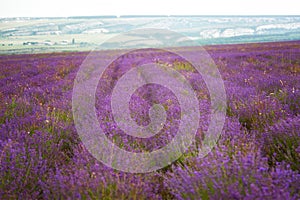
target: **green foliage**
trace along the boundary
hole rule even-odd
[[[180,71],[195,72],[195,71],[194,67],[190,64],[185,62],[175,62],[173,67],[174,67],[175,70]]]
[[[299,150],[300,146],[299,123],[299,119],[297,122],[297,118],[293,119],[287,119],[286,121],[282,121],[277,124],[273,127],[270,128],[268,132],[263,135],[264,143],[263,150],[264,154],[268,157],[268,162],[271,168],[276,167],[277,163],[284,161],[286,163],[290,165],[291,169],[300,171],[300,154]]]

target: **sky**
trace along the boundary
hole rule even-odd
[[[83,1],[69,0],[1,0],[0,17],[58,17],[81,16],[91,16],[114,15],[118,16],[125,15],[300,15],[300,12],[298,0],[216,0],[136,0],[85,0]]]

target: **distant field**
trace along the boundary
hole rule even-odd
[[[16,54],[25,53],[43,53],[52,52],[75,51],[88,51],[92,50],[115,34],[101,34],[88,34],[56,35],[47,35],[25,36],[18,36],[1,39],[0,45],[4,43],[4,46],[0,46],[0,54],[11,54],[18,53]],[[40,44],[34,45],[23,45],[27,42],[36,42]],[[51,44],[45,44],[45,41],[50,41]],[[73,44],[71,43],[74,38],[75,43]],[[67,44],[62,44],[63,41]]]
[[[158,16],[145,16],[135,17],[131,16],[117,17],[100,17],[85,17],[57,18],[4,18],[0,19],[0,54],[40,53],[52,52],[75,51],[90,51],[109,38],[119,34],[138,29],[151,28],[170,30],[189,38],[201,45],[224,44],[236,44],[262,42],[289,41],[300,40],[300,16],[238,16],[234,17],[226,16]],[[116,44],[110,49],[118,49],[122,44]],[[25,45],[29,43],[33,45]]]
[[[0,21],[0,54],[9,54],[32,53],[60,52],[69,51],[88,51],[92,50],[109,38],[113,37],[116,33],[101,33],[101,31],[105,31],[105,29],[98,28],[98,24],[102,25],[103,19],[71,19],[61,18],[57,19],[53,18],[43,18],[41,19],[9,19]],[[113,18],[104,20],[108,23],[113,23],[117,20]],[[24,45],[24,43],[28,43],[30,42],[39,43],[32,45]],[[89,26],[89,29],[84,32],[86,30],[81,26]],[[63,31],[69,27],[70,25],[70,30]]]

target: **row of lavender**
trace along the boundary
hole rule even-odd
[[[179,60],[174,61],[171,66],[184,75],[196,91],[201,111],[201,119],[194,144],[181,158],[171,165],[156,172],[145,174],[132,174],[116,171],[105,166],[90,155],[78,137],[73,120],[71,103],[73,83],[80,65],[88,53],[69,53],[1,56],[0,67],[0,199],[35,199],[39,198],[46,199],[150,199],[249,199],[258,198],[283,199],[300,199],[300,118],[299,114],[300,96],[300,42],[296,42],[218,46],[206,47],[218,67],[224,80],[228,101],[226,122],[218,144],[206,158],[198,158],[198,149],[207,129],[210,99],[205,83],[190,65]],[[108,70],[97,88],[97,100],[96,109],[99,122],[109,138],[119,146],[129,151],[151,151],[160,148],[170,141],[177,131],[180,118],[180,109],[175,96],[169,91],[156,85],[148,85],[138,90],[132,97],[130,109],[133,118],[139,125],[147,125],[149,121],[148,111],[153,103],[161,103],[167,111],[167,121],[162,131],[151,140],[135,139],[128,136],[115,125],[107,100],[116,82],[125,70],[121,67],[117,70],[113,68]],[[110,57],[114,52],[103,52],[104,59]],[[194,49],[190,48],[192,54]]]

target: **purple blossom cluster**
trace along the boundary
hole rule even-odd
[[[157,64],[173,68],[182,74],[188,81],[194,90],[198,100],[201,115],[195,141],[190,147],[177,161],[158,171],[144,174],[135,174],[118,171],[106,166],[91,155],[81,141],[76,131],[72,113],[72,91],[75,78],[81,64],[88,54],[84,53],[67,53],[20,55],[1,55],[0,61],[0,199],[285,199],[300,199],[300,193],[300,47],[300,41],[291,42],[213,46],[207,46],[206,49],[218,67],[223,78],[227,95],[227,115],[223,130],[217,144],[205,158],[198,155],[210,121],[210,95],[205,83],[193,67],[183,59],[154,50],[152,54],[134,54],[119,58],[119,62],[109,66],[99,81],[96,93],[96,103],[95,108],[99,124],[109,139],[124,150],[134,152],[149,152],[162,148],[174,138],[178,130],[182,113],[177,97],[172,91],[157,84],[148,84],[141,87],[131,96],[129,107],[131,117],[139,126],[146,126],[150,123],[149,110],[153,104],[161,104],[165,110],[167,117],[162,129],[158,134],[150,138],[136,138],[128,135],[117,126],[111,110],[110,98],[115,85],[122,75],[135,66],[130,65],[132,60],[141,65],[149,59],[156,58]],[[114,56],[114,51],[103,51],[103,59],[108,59]],[[198,49],[190,47],[183,50],[192,53]],[[161,62],[157,57],[168,57],[167,62]]]

